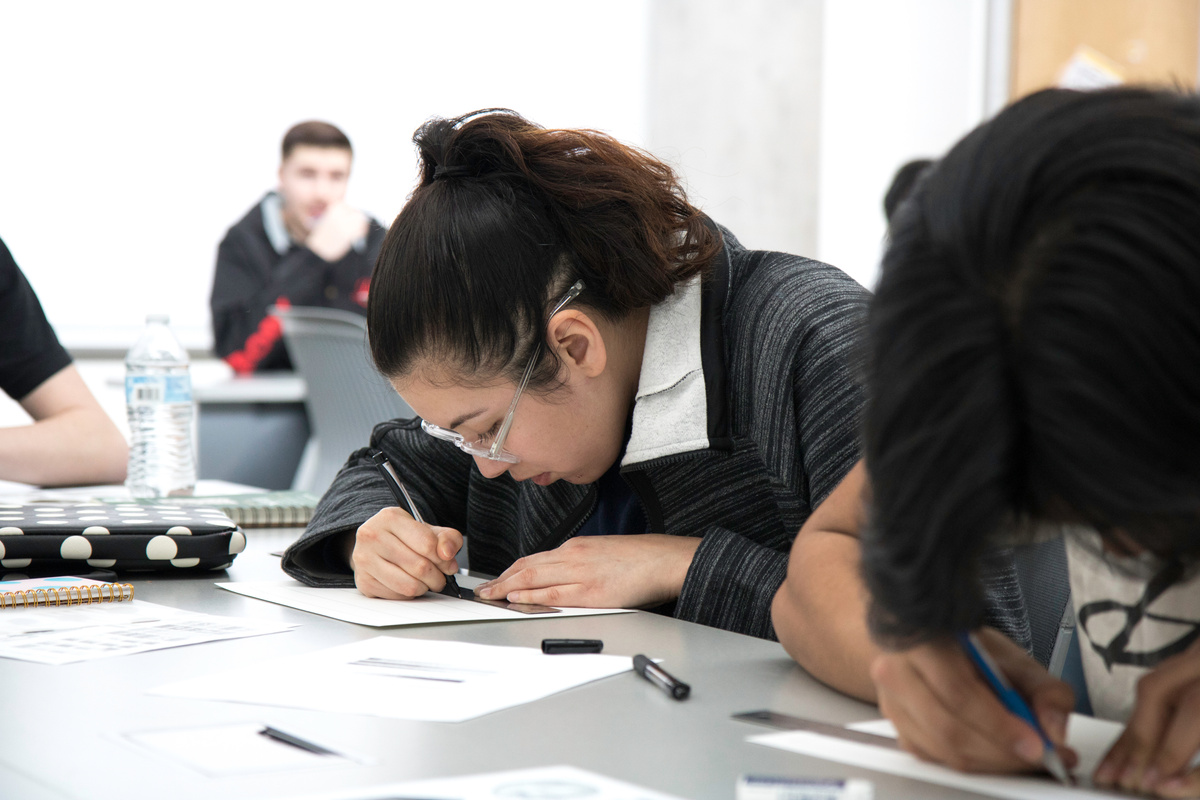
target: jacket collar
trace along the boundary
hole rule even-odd
[[[712,449],[729,450],[731,445],[722,326],[724,306],[729,277],[730,241],[725,238],[723,247],[706,273],[677,286],[673,294],[651,309],[639,381],[633,413],[632,431],[621,466],[625,467],[658,458],[696,450]]]

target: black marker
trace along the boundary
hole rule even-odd
[[[333,751],[327,749],[269,726],[266,726],[257,733],[269,738],[317,755],[339,755]]]
[[[633,657],[634,670],[652,683],[658,686],[669,695],[675,699],[680,700],[686,699],[690,693],[690,686],[676,679],[644,655],[638,654]]]
[[[415,504],[384,453],[380,450],[375,450],[372,454],[372,459],[395,498],[398,506],[406,508],[417,523],[425,523]],[[449,596],[462,599],[463,595],[453,575],[445,575],[445,585],[440,593]]]
[[[604,643],[600,640],[578,639],[543,639],[541,645],[542,652],[546,654],[570,654],[601,653]]]

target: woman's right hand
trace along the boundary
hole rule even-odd
[[[871,668],[881,711],[896,725],[900,746],[921,758],[968,772],[1011,772],[1039,770],[1044,746],[1034,729],[1006,709],[984,681],[957,641],[949,640],[920,645],[904,651],[886,652],[875,658]],[[1021,648],[994,629],[980,629],[979,638],[1008,680],[1026,699],[1050,740],[1056,744],[1068,770],[1078,761],[1075,752],[1065,746],[1067,719],[1074,706],[1073,692],[1065,683],[1053,677]]]
[[[350,564],[354,572],[356,586],[365,596],[389,599],[411,599],[432,591],[440,591],[446,584],[446,575],[457,573],[458,567],[455,556],[462,546],[463,536],[455,529],[416,522],[406,511],[396,507],[387,507],[358,527],[350,557]]]

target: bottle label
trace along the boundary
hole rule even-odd
[[[172,404],[192,402],[190,375],[142,375],[126,377],[126,403],[133,406],[157,405],[163,403]]]

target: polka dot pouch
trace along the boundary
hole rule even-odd
[[[165,503],[152,505],[91,503],[81,504],[0,504],[0,567],[7,569],[85,568],[91,567],[123,572],[192,570],[219,570],[228,567],[246,544],[244,532],[218,508],[184,507]]]

